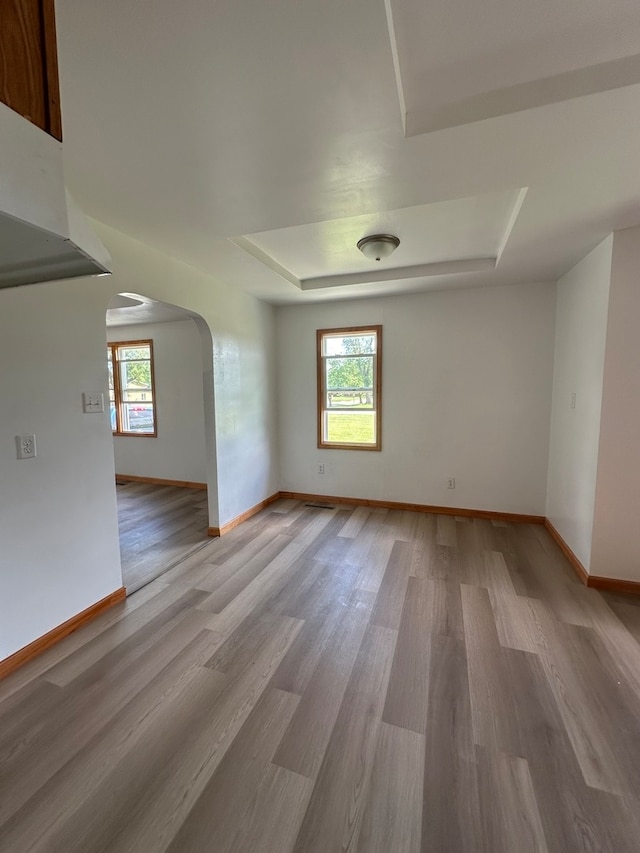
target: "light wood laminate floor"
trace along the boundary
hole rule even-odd
[[[365,853],[637,853],[640,846],[640,608],[636,600],[607,596],[581,586],[543,527],[354,507],[310,508],[293,501],[279,501],[221,539],[215,540],[0,684],[0,851],[61,853],[339,853],[344,850]]]
[[[117,496],[121,560],[124,586],[130,594],[160,575],[169,568],[196,551],[209,541],[208,522],[207,491],[179,487],[131,482],[117,483]]]

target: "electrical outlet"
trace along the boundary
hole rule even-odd
[[[575,409],[576,407],[576,393],[571,393],[570,400],[570,408]]]
[[[36,458],[37,454],[36,445],[36,439],[34,434],[16,436],[17,454],[17,459],[27,459]]]
[[[317,473],[320,474],[324,474],[325,472],[325,467],[323,463],[319,463],[317,466]]]
[[[450,489],[455,489],[455,478],[448,478],[447,484],[447,488]]]

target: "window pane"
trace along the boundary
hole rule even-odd
[[[118,347],[118,357],[120,361],[141,360],[150,360],[150,347],[147,345],[141,345],[136,347]]]
[[[374,404],[374,356],[364,356],[348,358],[325,358],[327,402],[327,407],[332,408],[337,406],[342,407],[373,408]]]
[[[372,391],[364,389],[360,391],[353,391],[335,390],[327,392],[326,409],[351,409],[374,410]]]
[[[153,406],[149,404],[145,405],[137,404],[124,403],[122,408],[123,410],[123,431],[137,433],[154,433],[154,427]]]
[[[124,398],[126,391],[135,392],[143,390],[151,392],[151,366],[150,361],[131,361],[121,363],[120,368],[120,380]]]
[[[359,392],[341,391],[327,391],[326,409],[356,409],[373,410],[373,403],[370,392],[367,391]]]
[[[152,403],[152,394],[150,390],[144,390],[135,388],[132,390],[127,390],[122,393],[122,400],[125,402],[143,402]]]
[[[123,435],[140,434],[156,435],[156,429],[152,377],[152,344],[149,340],[141,342],[125,342],[108,345],[109,389],[110,411],[112,426],[115,433]]]
[[[376,444],[376,420],[374,412],[340,412],[332,411],[326,413],[326,442],[342,444]]]
[[[365,353],[375,353],[376,349],[376,334],[355,334],[353,335],[328,335],[323,338],[323,355],[329,356]]]
[[[378,399],[381,377],[381,363],[382,327],[377,325],[340,329],[317,330],[318,354],[318,447],[327,447],[381,450],[381,416]]]

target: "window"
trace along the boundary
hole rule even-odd
[[[381,396],[381,362],[382,326],[366,326],[349,328],[317,330],[318,412],[318,447],[350,449],[381,450],[380,412]]]
[[[155,405],[153,359],[153,344],[151,340],[108,343],[107,348],[109,379],[109,392],[111,423],[114,435],[157,436]]]

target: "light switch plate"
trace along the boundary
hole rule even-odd
[[[104,413],[104,395],[99,392],[85,392],[82,394],[83,412],[86,413]]]

